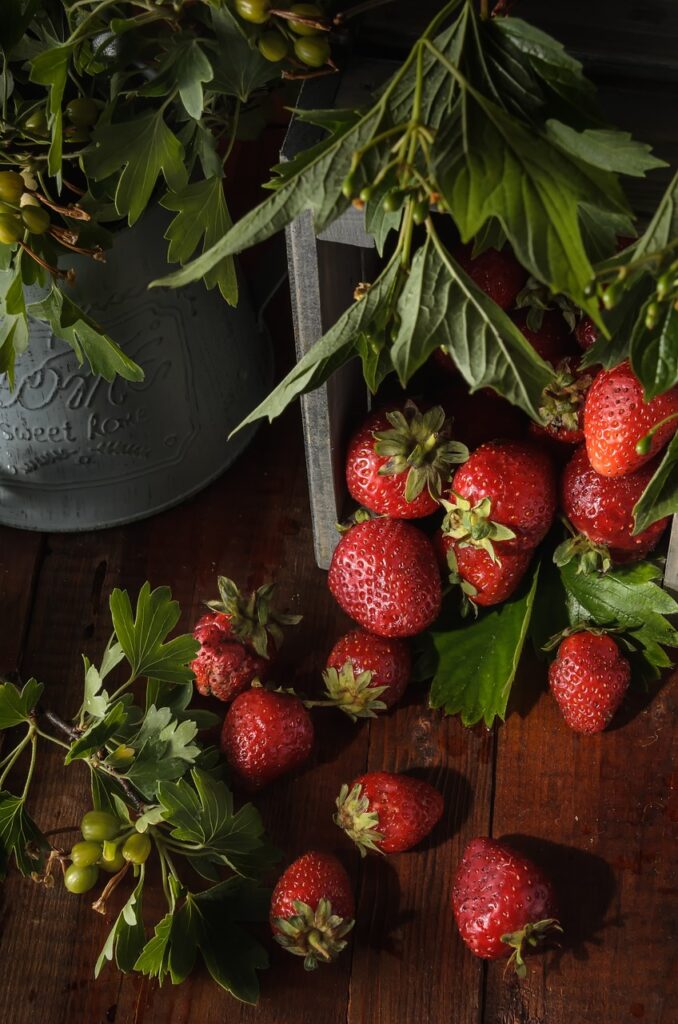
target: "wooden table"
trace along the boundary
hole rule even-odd
[[[257,799],[271,836],[290,859],[315,846],[338,852],[354,879],[358,913],[353,943],[335,966],[309,974],[270,940],[272,968],[263,975],[261,1004],[255,1009],[236,1003],[200,971],[178,988],[120,974],[109,964],[95,983],[93,964],[111,924],[58,885],[50,891],[12,874],[2,890],[0,1021],[4,1024],[247,1024],[625,1024],[675,1024],[678,1019],[678,869],[675,850],[678,825],[678,743],[674,731],[678,699],[675,677],[648,695],[634,694],[612,730],[593,738],[579,737],[565,728],[546,691],[544,665],[529,660],[516,684],[508,723],[492,732],[470,729],[427,708],[425,689],[413,685],[402,707],[369,725],[354,726],[338,712],[316,711],[317,745],[314,761],[298,778],[277,783]],[[110,632],[107,598],[116,585],[136,591],[144,580],[170,585],[183,610],[182,627],[189,629],[214,591],[216,572],[228,573],[248,588],[277,577],[284,600],[305,617],[286,646],[278,682],[312,692],[330,646],[348,624],[326,590],[325,575],[313,563],[299,412],[295,407],[273,428],[263,428],[251,448],[223,478],[189,503],[142,523],[96,533],[48,536],[0,530],[0,670],[40,678],[47,686],[46,702],[65,717],[79,707],[82,683],[80,652],[98,659]],[[449,902],[452,875],[466,842],[476,834],[511,835],[549,867],[559,888],[567,940],[563,949],[531,961],[526,981],[503,980],[503,963],[486,965],[472,957],[458,939]],[[418,772],[445,792],[446,816],[427,842],[413,853],[361,860],[332,822],[333,802],[340,785],[368,768]],[[77,822],[90,803],[84,769],[63,767],[56,747],[42,752],[29,809],[45,830]]]

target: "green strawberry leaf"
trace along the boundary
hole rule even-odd
[[[0,731],[19,725],[24,722],[30,721],[30,716],[37,704],[44,689],[43,685],[34,678],[30,678],[25,684],[21,690],[11,682],[0,684]]]
[[[139,592],[135,614],[133,614],[129,594],[116,588],[110,596],[111,613],[117,638],[131,667],[134,677],[145,676],[167,682],[185,682],[193,679],[190,663],[197,653],[199,645],[190,634],[180,635],[168,641],[167,638],[178,622],[180,614],[178,603],[172,600],[170,588],[162,587],[152,590],[146,581]]]
[[[464,725],[471,726],[482,720],[489,729],[497,717],[504,720],[509,697],[528,630],[534,602],[539,572],[538,566],[533,574],[530,586],[522,595],[479,615],[476,620],[452,631],[431,634],[438,656],[438,661],[429,696],[429,705],[434,708],[443,708],[447,715],[459,714]]]
[[[168,261],[186,264],[200,243],[203,252],[213,246],[229,229],[232,223],[226,204],[222,179],[216,176],[208,179],[191,183],[178,192],[170,192],[161,199],[161,205],[177,214],[168,227],[164,237],[169,241]],[[218,285],[223,298],[231,305],[237,305],[238,287],[234,261],[232,257],[225,257],[208,271],[204,279],[208,289]]]
[[[80,366],[86,359],[93,373],[111,382],[117,375],[129,381],[140,381],[144,379],[143,370],[124,354],[118,345],[67,296],[53,282],[50,293],[43,299],[28,306],[28,315],[48,324],[55,336],[66,342],[74,351]]]
[[[666,450],[659,465],[633,510],[634,522],[634,534],[638,534],[663,517],[678,513],[678,433],[676,433]]]
[[[161,110],[140,115],[136,120],[110,124],[98,124],[92,135],[93,145],[83,157],[86,173],[97,182],[118,174],[115,196],[115,206],[119,216],[127,216],[130,226],[137,221],[147,206],[161,173],[170,189],[179,190],[187,183],[183,148],[179,140],[166,125]]]

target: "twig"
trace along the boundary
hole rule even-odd
[[[80,734],[77,729],[68,724],[55,713],[48,709],[41,709],[41,713],[53,726],[66,735],[72,740],[79,738]]]
[[[370,10],[386,4],[394,2],[394,0],[363,0],[363,2],[359,3],[345,11],[341,11],[334,17],[333,22],[334,26],[339,26],[351,18]]]
[[[139,813],[144,813],[150,805],[146,804],[139,798],[126,778],[100,760],[99,755],[90,760],[90,764],[97,770],[100,770],[114,779],[123,791],[129,802]]]

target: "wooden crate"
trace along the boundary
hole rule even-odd
[[[585,64],[587,73],[597,82],[603,107],[611,122],[631,131],[637,137],[650,142],[670,166],[666,171],[653,173],[649,179],[627,179],[625,183],[632,204],[642,218],[651,215],[678,161],[678,134],[674,127],[675,102],[678,97],[678,58],[660,27],[667,22],[678,31],[678,8],[666,0],[649,5],[617,4],[613,32],[601,31],[606,19],[612,18],[612,4],[586,5],[586,16],[582,18],[583,4],[566,8],[526,2],[519,13],[563,40]],[[303,356],[351,303],[357,282],[374,279],[379,263],[373,239],[365,232],[363,214],[351,208],[316,238],[308,211],[286,230],[297,356]],[[358,360],[351,361],[321,387],[301,399],[316,560],[320,568],[327,568],[339,537],[335,524],[346,513],[348,498],[344,477],[344,452],[352,428],[370,406]],[[307,109],[364,105],[396,66],[391,60],[356,61],[340,76],[309,81],[301,91],[299,106]],[[324,136],[322,130],[293,119],[282,150],[282,159],[289,159]],[[678,517],[674,522],[665,579],[666,586],[678,591]]]

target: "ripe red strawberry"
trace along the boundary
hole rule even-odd
[[[578,355],[577,347],[566,322],[561,312],[557,310],[547,310],[542,312],[541,323],[539,329],[533,329],[528,326],[529,313],[523,310],[511,314],[511,318],[530,344],[541,358],[555,368],[559,366],[564,360],[575,359]]]
[[[514,850],[508,843],[484,837],[472,839],[467,845],[455,876],[452,897],[452,907],[462,939],[475,955],[487,959],[509,957],[520,977],[525,975],[524,953],[540,944],[556,931],[562,931],[556,919],[556,902],[552,885],[541,869],[531,860]]]
[[[238,695],[227,711],[221,734],[221,749],[230,767],[245,789],[258,789],[284,774],[294,771],[306,761],[313,747],[314,731],[310,716],[302,702],[295,695],[268,691],[258,686]]]
[[[194,637],[200,644],[200,649],[191,667],[195,675],[196,688],[203,696],[212,695],[227,702],[250,685],[255,678],[262,680],[267,676],[271,661],[282,643],[282,625],[297,624],[302,617],[277,612],[271,605],[274,585],[270,584],[260,588],[245,601],[234,582],[221,575],[218,579],[220,600],[207,603],[212,611],[203,616],[194,627]]]
[[[591,465],[584,444],[574,454],[564,471],[561,480],[561,502],[564,513],[574,528],[595,546],[607,548],[608,552],[598,552],[605,562],[606,556],[616,562],[626,562],[641,559],[656,546],[669,522],[668,518],[661,519],[634,537],[633,509],[654,473],[658,459],[654,460],[633,473],[622,477],[605,477],[595,471]],[[565,543],[560,551],[560,563],[568,553],[576,554],[577,550],[583,550],[585,558],[589,554],[576,539]],[[591,557],[586,559],[591,568],[596,565],[595,559]]]
[[[588,455],[594,469],[605,476],[616,477],[632,473],[646,463],[669,442],[678,427],[678,385],[647,403],[643,398],[643,388],[627,361],[608,371],[602,370],[596,377],[588,392],[584,409],[584,430]],[[641,443],[650,431],[654,431],[649,442]]]
[[[427,536],[414,526],[404,521],[385,518],[378,518],[357,524],[343,535],[334,553],[328,575],[329,589],[344,611],[370,632],[382,636],[405,637],[420,633],[431,625],[439,613],[441,601],[441,585],[433,547]]]
[[[549,685],[567,724],[577,732],[591,734],[604,731],[621,703],[629,684],[631,672],[628,660],[620,653],[617,643],[610,635],[599,635],[592,632],[584,631],[566,637],[559,646],[556,658],[549,668]]]
[[[482,548],[465,545],[440,531],[433,540],[441,553],[441,565],[444,575],[453,583],[460,583],[463,591],[471,602],[480,606],[491,606],[507,600],[514,592],[522,580],[532,559],[533,551],[503,552],[494,560],[487,551]]]
[[[583,315],[577,323],[574,333],[577,341],[581,349],[586,352],[599,338],[599,329],[589,315]]]
[[[518,441],[498,441],[486,443],[472,453],[467,462],[457,470],[454,476],[448,502],[442,501],[447,513],[444,524],[444,531],[458,541],[499,553],[531,550],[542,540],[550,526],[556,509],[556,480],[552,462],[547,453],[537,444]]]
[[[438,496],[451,477],[451,466],[468,458],[466,447],[451,439],[451,424],[440,405],[422,413],[409,400],[403,407],[372,412],[362,424],[349,443],[346,465],[346,476],[349,492],[358,503],[375,512],[398,518],[417,518],[429,515],[438,509]]]
[[[507,247],[500,251],[491,248],[486,250],[474,259],[472,257],[472,245],[458,246],[453,253],[454,258],[480,289],[486,293],[492,300],[504,310],[508,310],[514,305],[516,298],[526,283],[528,275]]]
[[[343,785],[337,800],[337,811],[334,820],[357,845],[362,857],[370,850],[385,853],[403,852],[418,844],[435,826],[443,814],[444,801],[439,791],[427,783],[409,776],[376,770],[356,778],[350,786]]]
[[[517,407],[489,388],[483,388],[471,394],[463,383],[459,382],[451,385],[446,384],[444,398],[441,402],[448,415],[453,418],[455,436],[471,450],[488,441],[499,439],[518,439],[525,435],[528,423],[526,415]]]
[[[359,630],[355,630],[338,639],[327,660],[324,678],[329,697],[352,718],[363,717],[374,717],[376,711],[392,707],[401,697],[410,679],[411,667],[411,656],[407,644],[399,639],[382,637]]]
[[[343,866],[335,856],[323,852],[311,851],[302,855],[288,867],[277,882],[272,895],[270,909],[270,923],[276,941],[292,954],[304,957],[305,970],[314,970],[319,964],[332,962],[347,945],[345,937],[354,925],[355,906],[351,882]]]

